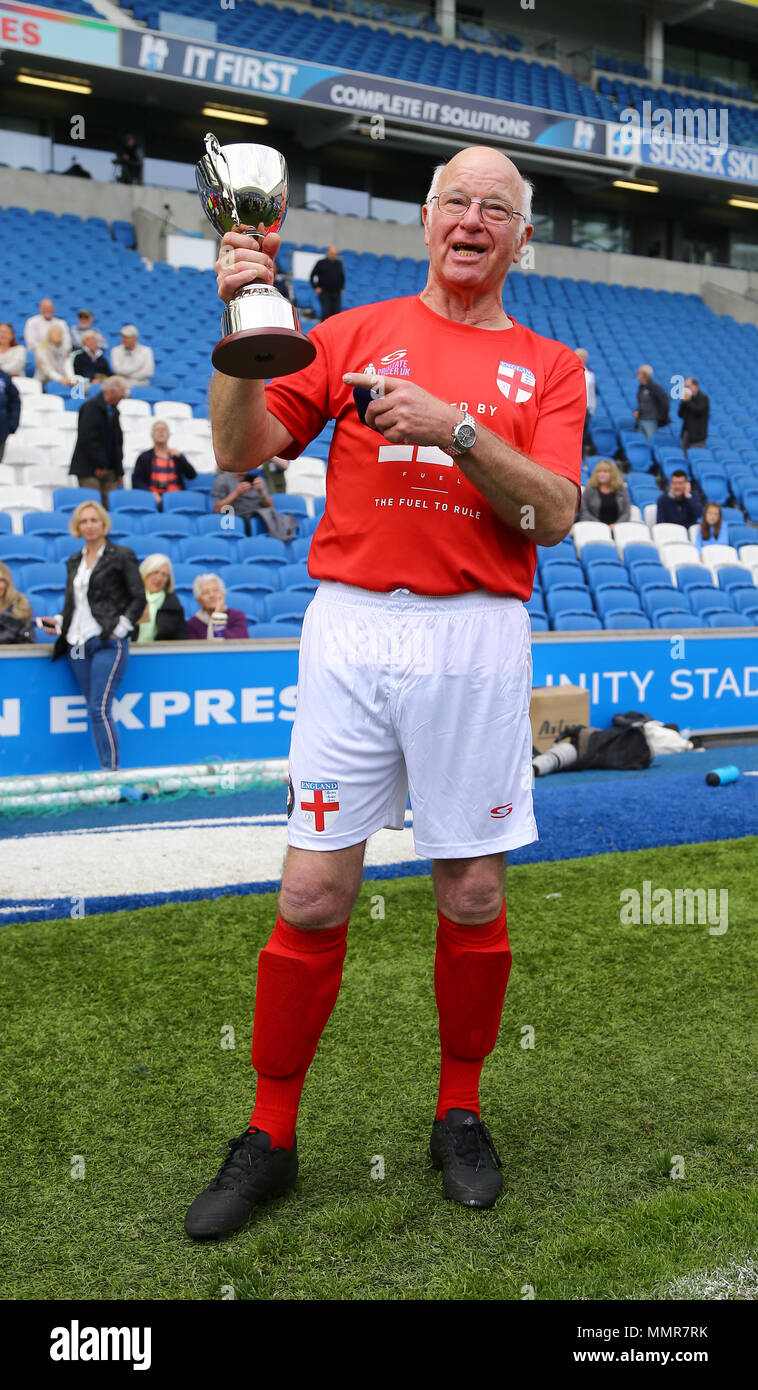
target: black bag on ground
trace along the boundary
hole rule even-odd
[[[565,730],[564,737],[569,737],[578,749],[578,759],[569,770],[576,771],[595,769],[624,770],[642,770],[648,767],[652,761],[652,754],[641,725],[637,724],[625,728],[595,729],[584,726],[574,726]]]

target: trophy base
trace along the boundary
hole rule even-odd
[[[242,379],[266,379],[291,374],[307,366],[316,357],[316,349],[307,336],[295,330],[286,328],[259,327],[239,330],[220,340],[212,352],[212,365],[223,374]]]

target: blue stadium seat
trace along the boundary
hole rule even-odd
[[[649,630],[651,626],[650,620],[640,612],[624,610],[607,613],[603,623],[606,630]]]
[[[553,628],[557,631],[597,631],[602,630],[602,623],[593,613],[562,612],[557,614],[553,620]]]
[[[595,604],[601,619],[615,611],[642,611],[639,595],[632,586],[612,585],[614,586],[603,586],[595,591]]]
[[[0,536],[0,561],[10,566],[21,565],[28,561],[33,562],[37,560],[44,561],[49,560],[49,549],[44,540],[33,536],[25,535],[19,536],[2,532]]]
[[[694,628],[703,628],[707,625],[705,620],[700,616],[681,609],[658,609],[652,616],[653,627],[657,629],[672,629],[676,631]]]
[[[195,535],[216,535],[224,539],[230,538],[239,540],[246,535],[244,521],[241,517],[228,513],[211,513],[197,517]]]
[[[298,494],[288,493],[273,494],[272,500],[277,511],[299,517],[309,517],[306,499]]]
[[[136,515],[144,513],[153,514],[158,512],[158,503],[153,493],[145,490],[135,490],[120,488],[112,491],[109,495],[109,511],[114,514],[124,510]]]
[[[279,591],[278,579],[279,571],[276,567],[263,565],[235,563],[225,568],[224,575],[224,581],[227,586],[232,587],[237,591],[246,591],[250,593],[264,594]]]
[[[549,591],[546,597],[547,608],[550,619],[554,622],[558,613],[594,613],[594,608],[591,596],[588,590],[583,591],[579,589],[556,589]]]
[[[289,592],[270,594],[264,601],[265,620],[277,622],[286,619],[301,621],[311,600],[311,595],[303,593]]]
[[[753,589],[758,594],[752,572],[747,566],[735,565],[723,565],[718,568],[717,577],[719,589],[732,595],[736,591],[744,588]]]
[[[179,543],[177,549],[181,560],[185,562],[191,561],[196,566],[202,564],[211,570],[220,565],[228,565],[237,562],[237,550],[235,542],[219,540],[213,537],[202,537],[196,536],[187,538]]]
[[[256,640],[263,639],[279,639],[299,637],[301,632],[301,623],[284,620],[277,622],[265,622],[257,623],[251,633]]]
[[[544,561],[540,568],[540,574],[543,585],[547,589],[557,585],[578,584],[584,588],[585,582],[585,577],[581,566],[577,560]]]
[[[659,587],[661,588],[646,588],[642,595],[643,606],[650,616],[655,619],[656,612],[674,610],[687,613],[692,611],[687,595],[676,589]]]
[[[753,594],[748,588],[733,590],[733,597],[734,605],[738,612],[751,617],[754,623],[758,618],[758,587],[757,585]]]
[[[283,567],[278,572],[279,583],[282,591],[294,591],[299,590],[313,594],[319,585],[319,581],[309,576],[306,563],[294,563]]]
[[[201,518],[188,514],[183,514],[158,512],[154,514],[148,513],[143,515],[140,519],[140,529],[143,534],[159,533],[163,538],[168,536],[177,541],[198,534],[197,523]]]
[[[209,509],[207,496],[198,492],[189,492],[185,491],[164,494],[163,501],[163,513],[192,515],[199,513],[207,513]]]
[[[279,567],[283,567],[290,563],[291,552],[285,543],[267,535],[241,538],[238,545],[238,555],[240,563],[252,563]]]
[[[544,613],[535,612],[530,614],[530,621],[532,632],[546,631],[549,629],[548,620]]]
[[[707,617],[707,625],[711,628],[726,628],[737,627],[750,628],[755,626],[755,622],[750,619],[746,614],[733,611],[729,613],[725,612],[712,612]]]
[[[688,596],[692,610],[696,613],[706,617],[715,612],[720,611],[733,612],[734,607],[729,595],[717,589],[706,589],[689,590]]]
[[[56,512],[72,512],[81,502],[90,501],[101,502],[101,493],[93,489],[73,487],[61,487],[53,490],[52,499],[53,507]]]

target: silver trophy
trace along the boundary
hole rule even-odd
[[[288,183],[287,165],[279,151],[265,145],[237,144],[221,146],[213,133],[205,135],[205,155],[196,166],[196,180],[204,211],[219,235],[235,230],[262,241],[269,232],[278,232],[286,215]],[[217,371],[236,378],[261,379],[294,373],[309,364],[316,355],[316,348],[301,331],[297,310],[277,289],[265,283],[250,283],[239,289],[224,308],[222,319],[223,336],[212,352],[212,362]]]

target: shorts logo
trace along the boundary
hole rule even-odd
[[[301,796],[300,807],[304,821],[318,832],[323,832],[327,827],[331,829],[338,817],[340,808],[339,799],[338,781],[300,781]]]
[[[536,381],[535,375],[526,367],[502,361],[499,365],[496,381],[499,389],[506,399],[519,403],[527,402],[532,396]]]
[[[505,805],[496,807],[490,810],[490,816],[493,818],[505,818],[512,813],[512,802]]]
[[[287,818],[289,819],[293,813],[295,797],[294,788],[291,777],[288,778],[287,801]]]

